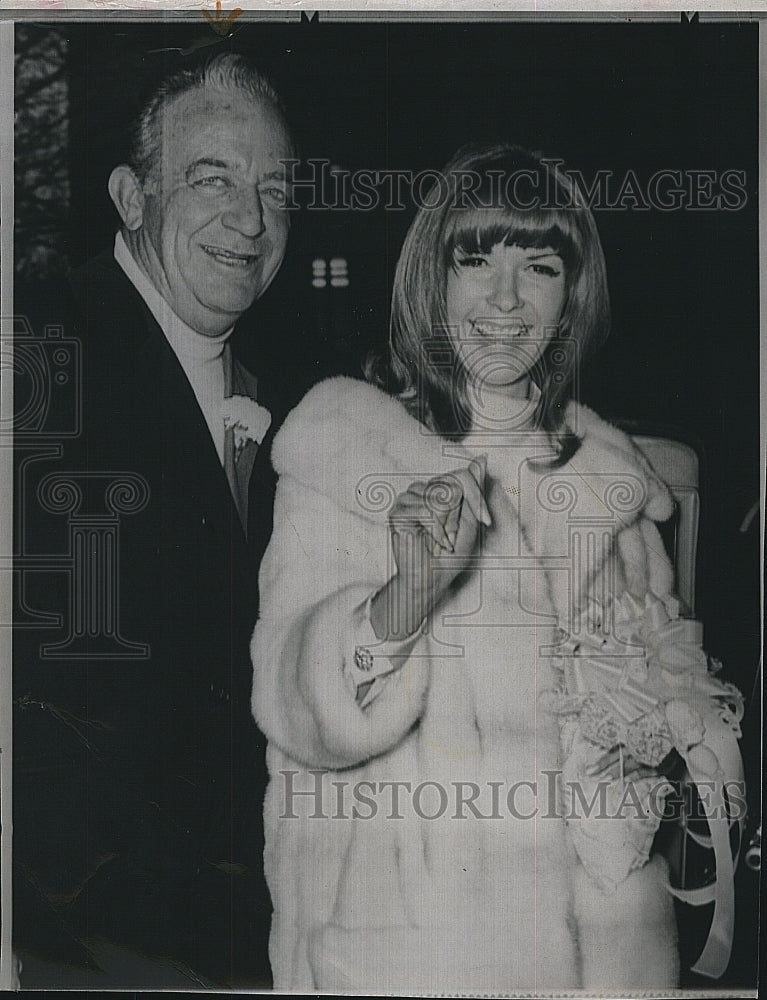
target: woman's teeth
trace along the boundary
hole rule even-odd
[[[480,321],[474,321],[471,328],[479,335],[483,337],[496,338],[500,339],[518,337],[526,335],[529,331],[529,327],[525,324],[517,323],[508,323],[500,324],[492,322]]]

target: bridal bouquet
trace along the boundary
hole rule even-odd
[[[715,677],[722,665],[702,651],[702,625],[695,620],[680,618],[675,598],[663,601],[650,593],[642,603],[628,593],[603,608],[594,600],[557,651],[556,660],[561,679],[558,688],[544,693],[545,707],[559,717],[563,760],[563,805],[573,844],[584,867],[605,892],[613,891],[632,871],[647,862],[671,785],[662,775],[663,766],[674,750],[683,759],[710,827],[708,836],[695,835],[698,842],[714,851],[717,876],[715,884],[694,890],[668,889],[690,904],[716,903],[709,940],[693,970],[714,977],[724,972],[731,949],[734,917],[733,862],[729,836],[730,822],[745,822],[744,796],[742,762],[737,745],[744,708],[741,691]]]

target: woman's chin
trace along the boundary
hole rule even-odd
[[[485,392],[507,396],[511,398],[527,398],[529,394],[530,376],[526,373],[521,376],[517,373],[504,375],[500,373],[496,375],[485,375],[481,378],[471,379],[472,389],[478,394]]]

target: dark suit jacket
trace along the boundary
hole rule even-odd
[[[104,483],[127,472],[147,490],[144,509],[119,514],[115,606],[121,642],[146,646],[146,656],[105,655],[103,637],[82,640],[74,657],[48,656],[42,648],[64,640],[75,611],[71,605],[72,578],[66,569],[17,573],[16,603],[33,627],[15,630],[14,801],[17,945],[66,954],[66,947],[41,933],[40,902],[72,941],[97,933],[141,950],[176,957],[219,981],[237,973],[268,978],[267,940],[271,906],[262,873],[261,799],[265,782],[264,740],[251,717],[249,639],[258,612],[257,567],[270,533],[273,484],[268,450],[282,410],[279,387],[259,386],[259,401],[273,410],[273,427],[256,454],[252,472],[247,537],[203,416],[181,366],[151,314],[110,254],[97,259],[72,279],[68,301],[46,310],[81,346],[82,431],[76,438],[53,442],[53,455],[17,448],[17,549],[45,559],[69,552],[74,517],[44,509],[40,485],[50,473],[70,473],[85,493],[76,515],[91,523],[104,507]],[[39,612],[62,615],[59,628],[34,624]],[[247,373],[235,365],[235,392],[252,385]],[[39,301],[26,313],[43,321]]]

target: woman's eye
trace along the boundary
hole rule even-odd
[[[561,270],[550,265],[534,263],[528,266],[534,274],[541,275],[547,277],[553,278],[557,277],[561,274]]]
[[[478,255],[468,255],[464,256],[456,256],[455,261],[457,267],[476,268],[480,268],[487,264],[487,260],[485,257]]]

